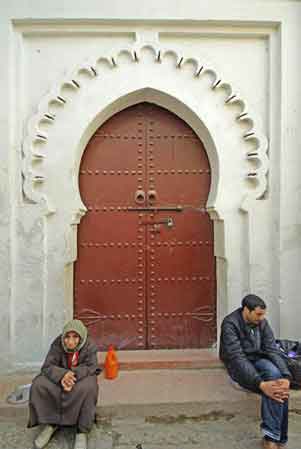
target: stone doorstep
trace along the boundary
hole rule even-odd
[[[100,388],[100,395],[98,400],[97,413],[100,420],[106,416],[117,416],[176,415],[195,416],[204,415],[205,419],[211,414],[233,414],[253,415],[258,412],[259,402],[259,396],[236,389],[229,383],[229,379],[214,350],[150,350],[148,351],[117,351],[120,368],[118,377],[113,380],[105,380],[103,371],[98,377]],[[20,385],[30,383],[36,373],[14,373],[7,376],[0,376],[0,418],[11,417],[24,419],[28,411],[27,404],[19,405],[10,405],[5,402],[7,395]],[[292,399],[289,406],[301,413],[301,391],[292,391]],[[98,356],[99,364],[103,366],[106,353],[100,352]]]
[[[225,370],[216,368],[198,370],[188,369],[138,370],[121,371],[115,380],[105,380],[102,373],[98,378],[100,387],[100,393],[97,408],[97,418],[100,422],[111,416],[123,417],[128,416],[174,416],[197,417],[206,420],[214,419],[214,417],[232,417],[236,415],[249,416],[258,416],[260,404],[260,396],[235,389],[230,383]],[[7,404],[3,395],[0,402],[0,420],[7,418],[25,421],[28,413],[28,404],[16,405]],[[12,387],[29,382],[35,374],[19,376],[12,376],[8,379],[0,378],[2,393],[10,387],[8,392],[12,391]],[[291,391],[290,409],[301,415],[301,391]],[[9,381],[5,385],[4,380]]]
[[[223,366],[217,356],[216,350],[196,349],[168,350],[139,350],[117,351],[117,355],[119,363],[120,370],[128,370],[161,369],[196,369],[219,368]],[[98,352],[98,359],[100,366],[103,366],[105,360],[106,352]]]
[[[146,370],[163,369],[196,369],[219,368],[222,366],[217,357],[215,350],[184,349],[186,350],[143,350],[117,351],[120,371]],[[38,373],[32,372],[18,372],[5,376],[0,376],[0,402],[4,401],[8,394],[12,392],[19,385],[31,383],[32,378]],[[98,352],[98,361],[101,368],[103,368],[106,352]]]
[[[117,378],[113,380],[105,379],[102,372],[98,377],[99,387],[99,395],[97,409],[97,418],[99,422],[109,416],[186,416],[204,416],[215,415],[226,416],[241,413],[244,409],[246,414],[253,414],[257,407],[257,396],[233,389],[229,383],[224,369],[191,369],[132,370],[120,371]],[[5,402],[6,396],[2,396],[0,404],[0,418],[25,419],[28,413],[28,404],[12,405]],[[26,383],[30,383],[35,374],[27,374],[23,376],[12,376],[6,384],[1,383],[2,393],[12,391],[14,386]]]

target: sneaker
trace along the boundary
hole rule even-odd
[[[85,433],[77,433],[76,436],[75,440],[74,449],[87,449],[87,434]]]
[[[38,436],[35,440],[34,444],[36,449],[41,449],[45,447],[46,446],[57,429],[57,427],[55,426],[50,425],[46,425]]]

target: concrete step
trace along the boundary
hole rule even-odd
[[[146,350],[118,351],[117,355],[121,371],[123,370],[174,369],[198,369],[221,368],[222,364],[219,360],[215,349],[194,349],[172,350],[166,349],[168,350]],[[98,359],[101,366],[103,365],[106,356],[106,352],[98,352]]]
[[[257,416],[259,412],[260,396],[235,389],[230,383],[225,370],[220,368],[191,369],[129,370],[120,371],[118,377],[113,380],[105,380],[102,373],[99,377],[100,391],[97,410],[98,419],[102,420],[110,416],[181,416],[198,417],[205,420],[216,416],[229,417],[238,415],[251,416]],[[17,385],[30,383],[34,373],[23,374],[0,378],[1,391],[0,404],[0,416],[5,417],[25,418],[27,414],[27,404],[19,405],[10,405],[5,402],[6,397]],[[290,404],[290,408],[301,415],[301,391],[292,391]]]
[[[160,416],[164,415],[175,416],[183,415],[192,416],[219,414],[229,414],[238,413],[245,409],[248,413],[255,414],[258,406],[258,399],[255,395],[236,390],[230,385],[225,370],[220,368],[194,369],[184,369],[142,370],[121,371],[117,379],[111,381],[100,377],[100,397],[98,415],[103,416],[107,415],[118,416]]]

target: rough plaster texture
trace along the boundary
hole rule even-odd
[[[217,265],[217,297],[218,325],[224,315],[238,305],[242,296],[250,290],[263,296],[268,302],[270,319],[277,335],[301,339],[299,321],[301,306],[299,299],[301,259],[300,157],[298,120],[301,111],[299,74],[300,68],[300,34],[301,4],[291,1],[236,2],[229,0],[198,4],[192,1],[178,4],[171,2],[90,2],[84,5],[55,0],[46,5],[35,0],[23,3],[14,1],[0,6],[1,61],[6,70],[2,70],[0,89],[2,105],[0,113],[0,199],[1,203],[0,262],[1,371],[39,364],[50,342],[73,312],[73,263],[76,258],[76,230],[87,205],[82,204],[77,179],[81,156],[91,135],[109,117],[119,110],[141,101],[152,101],[171,110],[189,123],[205,144],[212,169],[212,184],[207,207],[214,222]]]

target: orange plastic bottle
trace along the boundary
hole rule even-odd
[[[118,376],[119,366],[117,355],[112,345],[110,345],[105,359],[105,365],[104,363],[105,369],[105,378],[108,379],[114,379]]]

